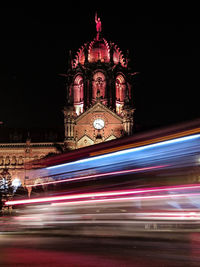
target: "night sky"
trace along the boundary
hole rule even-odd
[[[4,121],[4,127],[30,128],[34,127],[43,128],[55,128],[63,126],[63,117],[62,110],[65,103],[65,90],[64,79],[60,74],[65,73],[67,69],[68,50],[76,52],[81,45],[93,39],[96,34],[94,16],[96,10],[101,18],[103,30],[103,36],[109,41],[115,42],[124,52],[129,48],[132,70],[139,72],[134,85],[135,123],[137,130],[170,125],[200,117],[199,98],[200,45],[199,38],[200,27],[196,16],[188,16],[174,13],[162,14],[162,12],[144,14],[136,9],[128,7],[112,9],[94,7],[90,8],[86,5],[82,7],[55,8],[47,7],[45,9],[25,8],[0,9],[0,23],[1,27],[0,42],[0,90],[1,94],[0,115],[0,121]]]

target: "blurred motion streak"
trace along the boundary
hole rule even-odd
[[[200,120],[189,124],[143,134],[81,149],[37,161],[35,167],[27,166],[27,177],[25,185],[29,192],[29,196],[15,198],[4,203],[12,212],[13,216],[5,216],[0,218],[1,231],[38,233],[45,232],[50,233],[72,235],[113,236],[133,236],[148,233],[154,231],[200,231],[200,127],[199,129]]]
[[[92,178],[103,177],[115,175],[126,174],[130,173],[146,171],[156,169],[167,167],[169,165],[162,165],[160,166],[155,166],[140,168],[127,170],[117,171],[105,173],[96,174],[92,175],[85,176],[73,178],[70,178],[61,180],[57,180],[49,182],[42,182],[38,184],[30,184],[25,187],[41,186],[44,185],[60,183],[72,181],[81,180],[90,179]]]
[[[104,197],[109,197],[114,196],[118,197],[122,195],[140,194],[142,193],[146,194],[150,193],[155,192],[159,193],[164,191],[170,193],[168,192],[177,190],[175,191],[191,190],[200,189],[200,185],[196,184],[197,185],[188,185],[176,186],[160,188],[146,188],[143,190],[139,189],[131,190],[104,192],[86,193],[80,194],[61,196],[47,197],[43,198],[29,199],[20,200],[12,201],[8,201],[4,204],[9,205],[15,205],[26,204],[39,203],[57,201],[66,200],[81,199],[85,198]],[[124,198],[124,200],[139,199],[148,199],[158,198],[169,197],[168,195],[152,195],[150,196],[144,196]],[[185,194],[185,196],[190,195],[196,195],[200,194],[200,192],[198,193],[189,193]],[[170,197],[171,197],[183,196],[180,194],[173,194],[175,195],[170,194]],[[67,202],[63,203],[57,203],[58,205],[61,204],[67,204]],[[106,201],[105,199],[99,201]],[[113,202],[116,199],[112,199]],[[91,202],[93,201],[97,201],[95,200],[91,200]],[[69,204],[72,204],[72,202],[69,202]]]
[[[133,197],[115,198],[103,199],[87,200],[75,201],[56,203],[52,203],[53,206],[64,205],[70,205],[92,204],[100,202],[104,203],[111,202],[118,202],[136,200],[144,200],[148,199],[153,200],[155,199],[156,200],[164,198],[169,198],[186,197],[187,195],[190,196],[200,196],[200,193],[190,193],[186,195],[184,194],[178,194],[170,195],[170,197],[166,195],[159,195],[143,196]]]
[[[118,151],[107,154],[75,160],[75,161],[64,163],[60,165],[50,166],[45,168],[29,170],[29,179],[27,180],[26,187],[39,186],[34,182],[38,179],[40,179],[39,185],[40,184],[46,185],[60,182],[61,180],[70,182],[83,179],[100,178],[115,175],[125,174],[129,172],[146,171],[156,168],[155,163],[159,168],[170,166],[171,168],[184,167],[190,167],[197,163],[196,154],[200,152],[200,148],[199,144],[200,138],[200,134],[195,134],[193,135],[187,136],[152,144]]]
[[[127,149],[141,147],[152,144],[159,144],[165,142],[174,142],[187,140],[188,135],[191,135],[196,134],[200,132],[200,128],[195,128],[197,129],[188,130],[181,133],[171,134],[163,137],[159,137],[141,142],[136,143],[131,145],[132,144],[129,144],[125,146],[121,146],[121,147],[104,150],[100,152],[97,152],[91,153],[91,156],[107,153],[114,152],[118,150],[122,150]]]

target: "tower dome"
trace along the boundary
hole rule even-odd
[[[88,52],[88,60],[90,63],[99,61],[104,62],[109,62],[110,60],[110,48],[108,42],[107,43],[106,39],[102,38],[99,40],[98,40],[95,38],[94,40],[90,42]]]
[[[112,42],[108,42],[105,38],[101,38],[97,39],[96,36],[91,42],[87,42],[82,46],[80,48],[75,55],[75,59],[73,61],[73,66],[71,67],[75,68],[79,65],[78,64],[84,65],[86,63],[84,62],[94,63],[99,61],[103,63],[108,63],[119,64],[123,67],[127,67],[127,60],[124,55],[120,49],[116,44]]]

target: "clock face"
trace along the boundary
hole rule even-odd
[[[103,120],[99,118],[97,119],[95,119],[93,123],[94,128],[99,130],[103,128],[104,128],[105,124],[104,120]]]

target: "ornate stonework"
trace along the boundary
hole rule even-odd
[[[30,140],[27,140],[26,143],[1,143],[0,146],[0,173],[5,169],[7,169],[11,176],[12,180],[16,178],[20,179],[20,180],[23,186],[25,183],[26,178],[28,178],[26,172],[25,168],[26,164],[33,161],[37,159],[43,158],[49,154],[55,154],[59,153],[59,151],[55,145],[56,144],[51,142],[45,143],[31,143]],[[62,143],[57,143],[62,146],[64,144]]]
[[[86,43],[78,50],[73,59],[71,51],[68,71],[66,75],[67,93],[67,103],[64,109],[65,139],[65,146],[69,149],[75,149],[97,143],[102,142],[121,137],[125,135],[131,135],[133,128],[133,115],[134,111],[133,104],[133,96],[132,83],[134,75],[129,68],[129,63],[128,52],[125,56],[116,44],[103,38],[101,33],[102,29],[101,21],[96,14],[95,18],[97,33],[96,37],[91,41]]]

